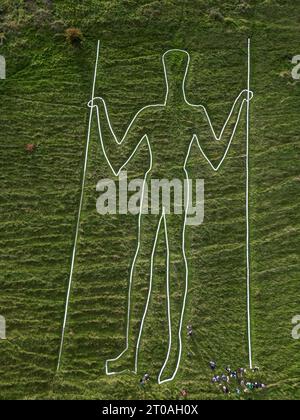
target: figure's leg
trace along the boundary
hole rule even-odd
[[[130,273],[128,300],[127,326],[126,341],[126,348],[117,358],[106,361],[106,374],[111,375],[121,373],[128,370],[137,373],[138,352],[144,324],[150,300],[152,290],[153,264],[156,245],[160,228],[163,222],[161,215],[157,216],[153,215],[141,215],[139,222],[138,245],[133,261]]]
[[[164,221],[167,250],[167,262],[168,266],[167,273],[167,306],[169,330],[169,344],[167,356],[158,378],[158,382],[162,383],[170,381],[174,379],[177,373],[180,364],[182,353],[182,337],[184,316],[188,289],[188,268],[185,250],[185,217],[178,215],[170,215],[164,217]]]

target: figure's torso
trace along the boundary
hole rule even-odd
[[[195,132],[191,118],[191,107],[185,104],[180,107],[163,106],[151,108],[151,120],[147,128],[147,133],[151,147],[152,157],[152,176],[162,179],[165,178],[170,179],[176,177],[185,177],[184,166],[189,147]]]

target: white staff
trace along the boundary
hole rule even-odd
[[[249,148],[250,126],[250,89],[251,67],[251,41],[252,40],[248,39],[248,75],[247,82],[248,90],[247,111],[246,144],[246,222],[247,228],[246,237],[246,244],[247,252],[246,250],[247,268],[247,314],[248,336],[249,361],[250,369],[254,368],[253,367],[252,358],[252,345],[251,322],[251,309],[250,288],[251,278],[250,255],[250,227],[249,204],[249,186],[250,188],[249,179]]]
[[[76,255],[78,236],[82,209],[87,168],[90,139],[91,130],[93,113],[93,108],[90,108],[90,113],[88,131],[85,156],[84,167],[82,181],[80,202],[79,206],[74,243],[72,255],[71,267],[70,272],[68,286],[65,308],[64,318],[62,330],[61,341],[58,362],[57,367],[57,371],[59,371],[61,363],[61,359],[63,350],[65,331],[67,320],[70,295],[72,284],[74,267]],[[92,92],[92,99],[95,95],[95,89],[97,73],[99,56],[100,46],[100,41],[98,41],[97,48],[96,60],[95,65],[94,76]]]

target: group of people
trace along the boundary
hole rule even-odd
[[[233,388],[236,395],[240,395],[243,393],[249,393],[255,390],[266,389],[267,387],[264,383],[258,382],[254,382],[247,379],[247,370],[244,368],[239,368],[233,371],[230,366],[226,367],[222,374],[217,374],[217,363],[214,361],[210,361],[209,364],[211,371],[215,373],[211,380],[211,383],[219,386],[224,394],[227,395],[231,394]],[[140,380],[140,387],[144,388],[150,380],[150,376],[147,372]],[[188,338],[192,338],[193,334],[193,328],[191,324],[187,324],[187,334]],[[188,395],[188,391],[184,389],[180,391],[180,398],[186,399]],[[258,372],[260,368],[256,367],[252,369],[249,371],[252,375]]]
[[[231,393],[230,389],[233,384],[235,387],[235,393],[240,396],[243,392],[248,393],[257,389],[265,389],[266,385],[262,383],[249,381],[246,379],[247,371],[245,368],[240,368],[236,370],[232,370],[228,365],[224,372],[220,375],[215,374],[210,382],[219,386],[224,394],[227,395]],[[215,361],[211,361],[209,364],[212,371],[216,372],[217,367],[217,363]],[[252,373],[258,372],[259,368],[255,367],[252,371]]]

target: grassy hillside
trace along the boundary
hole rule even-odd
[[[154,292],[143,338],[140,359],[140,376],[125,375],[109,378],[104,373],[104,360],[118,354],[124,348],[128,277],[136,245],[137,218],[133,216],[100,216],[95,209],[97,197],[95,186],[99,179],[112,176],[98,143],[95,121],[93,126],[83,209],[61,372],[57,375],[56,367],[79,200],[88,121],[87,103],[91,94],[97,39],[101,41],[100,61],[97,77],[96,94],[106,98],[116,132],[120,137],[136,112],[145,105],[161,102],[165,96],[161,56],[170,47],[189,50],[192,60],[186,88],[190,101],[206,105],[217,128],[221,128],[234,99],[247,82],[247,37],[252,39],[252,87],[256,95],[252,103],[251,132],[251,205],[253,362],[261,367],[260,377],[270,386],[267,391],[251,394],[251,398],[264,399],[300,398],[299,386],[300,378],[299,343],[291,338],[292,318],[300,312],[299,275],[299,121],[300,87],[291,77],[291,58],[300,52],[299,18],[300,3],[280,0],[254,1],[150,0],[14,1],[2,0],[0,7],[0,31],[5,33],[6,39],[0,51],[7,59],[7,80],[0,80],[1,191],[0,196],[0,314],[7,318],[7,341],[0,341],[0,398],[57,398],[124,399],[178,398],[180,389],[187,388],[190,398],[223,399],[219,390],[210,384],[209,360],[216,359],[219,365],[243,366],[247,364],[245,253],[245,123],[241,124],[227,160],[219,173],[214,174],[195,148],[188,168],[192,178],[204,178],[206,183],[205,222],[203,226],[189,228],[187,232],[187,249],[190,272],[190,290],[185,321],[194,324],[194,337],[190,341],[184,336],[184,354],[180,370],[174,382],[160,387],[154,382],[167,350],[166,298],[164,274],[165,260],[163,233],[160,238],[156,261]],[[142,177],[147,161],[147,149],[142,149],[128,168],[129,178]],[[70,27],[79,27],[85,37],[81,47],[73,47],[66,42],[64,31]],[[143,392],[138,385],[139,377],[147,371],[153,376],[151,383]],[[34,153],[28,153],[24,146],[31,143],[38,146]],[[176,158],[176,147],[170,145],[170,160]]]

